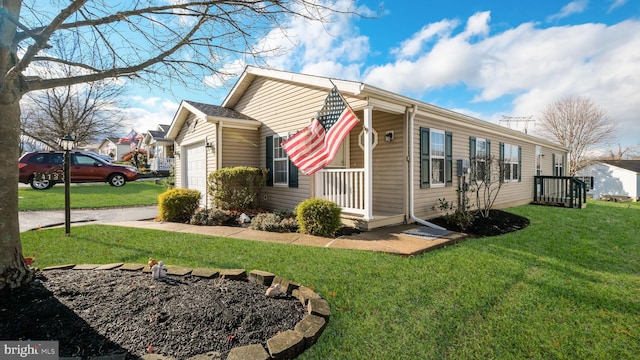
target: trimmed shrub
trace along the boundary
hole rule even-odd
[[[201,195],[199,191],[191,189],[177,189],[173,188],[161,193],[158,197],[158,218],[162,221],[188,223],[199,206]]]
[[[255,207],[260,189],[265,185],[266,180],[267,170],[253,167],[235,167],[231,168],[224,168],[217,170],[209,175],[207,183],[207,189],[212,198],[212,202],[215,208],[239,211]]]
[[[206,209],[200,208],[195,211],[193,216],[191,217],[190,224],[194,225],[213,226],[217,226],[222,225],[230,221],[234,216],[227,211],[216,209]]]
[[[298,226],[296,221],[292,214],[276,213],[259,213],[251,220],[251,228],[258,230],[274,232],[297,232]]]
[[[168,177],[162,180],[162,183],[166,189],[171,189],[175,187],[175,167],[172,165],[170,168]]]
[[[335,203],[325,199],[312,198],[299,203],[296,209],[296,217],[300,232],[321,236],[332,237],[341,226],[341,208]]]

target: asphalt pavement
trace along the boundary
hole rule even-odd
[[[147,220],[155,218],[157,214],[157,206],[130,207],[126,207],[106,209],[71,209],[70,214],[70,220],[73,227],[78,224],[113,223],[117,222]],[[20,232],[36,229],[60,226],[64,226],[65,222],[65,215],[64,210],[56,210],[54,211],[23,211],[19,212],[19,216]]]

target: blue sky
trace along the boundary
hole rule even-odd
[[[261,42],[266,46],[276,46],[288,49],[285,53],[265,59],[268,65],[277,69],[359,81],[498,124],[503,116],[537,117],[547,104],[568,95],[587,96],[604,109],[610,119],[617,124],[617,137],[610,146],[635,146],[640,144],[640,20],[640,0],[504,1],[451,0],[447,1],[365,1],[338,0],[339,6],[359,5],[359,11],[371,17],[336,16],[326,28],[296,19],[290,20],[284,30],[275,31]],[[128,112],[133,128],[142,131],[153,128],[157,123],[170,123],[180,101],[184,99],[220,104],[235,79],[231,78],[222,87],[219,79],[207,78],[195,85],[207,88],[198,92],[175,88],[172,93],[144,88],[135,89]],[[225,69],[239,74],[246,64],[241,58],[228,63]],[[535,133],[535,125],[530,125],[530,133]]]

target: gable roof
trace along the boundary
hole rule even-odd
[[[519,131],[443,108],[379,88],[361,82],[351,81],[263,68],[248,65],[238,80],[222,103],[222,107],[229,108],[235,107],[253,81],[260,76],[275,80],[308,87],[329,90],[336,86],[341,94],[355,97],[366,101],[366,106],[373,106],[377,109],[398,114],[404,114],[410,109],[429,117],[437,116],[443,118],[455,126],[459,125],[469,127],[481,127],[487,131],[534,144],[543,144],[548,147],[564,151],[568,151],[564,146]]]
[[[183,100],[180,105],[175,115],[173,120],[166,133],[166,138],[171,139],[175,139],[187,118],[190,114],[194,114],[198,117],[204,119],[208,122],[216,123],[224,120],[225,126],[257,129],[261,123],[248,116],[229,108],[222,106],[208,104],[192,101]]]
[[[638,173],[640,173],[640,160],[601,160],[600,162],[617,167],[628,170]]]

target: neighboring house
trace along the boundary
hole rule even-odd
[[[119,138],[107,138],[102,141],[99,146],[96,152],[100,154],[109,155],[113,157],[114,161],[122,161],[123,156],[135,150],[138,145],[138,143],[142,138],[142,136],[132,129],[128,134],[123,137]]]
[[[115,161],[122,161],[123,156],[131,151],[130,143],[120,143],[118,138],[105,138],[101,143],[98,148],[96,152],[100,154],[108,155],[112,156]]]
[[[253,67],[248,67],[220,106],[182,101],[167,134],[167,138],[175,140],[175,178],[177,187],[199,189],[204,195],[203,205],[207,205],[206,184],[207,175],[218,168],[236,166],[258,166],[270,170],[266,188],[260,193],[260,207],[291,210],[302,200],[312,197],[328,198],[342,206],[344,220],[366,229],[413,221],[441,215],[435,208],[443,198],[453,202],[458,196],[459,178],[456,172],[457,160],[466,160],[484,154],[506,159],[510,172],[494,206],[500,208],[530,203],[533,199],[534,175],[564,175],[567,150],[559,145],[516,131],[387,91],[362,83]],[[311,176],[305,176],[290,162],[280,145],[282,141],[306,126],[321,108],[328,93],[335,85],[361,121],[349,134],[331,165]]]
[[[146,151],[147,165],[148,163],[150,171],[169,171],[174,162],[173,155],[174,141],[166,138],[166,133],[170,125],[158,125],[156,130],[148,130],[146,134],[145,133],[138,145],[139,149]]]
[[[594,199],[625,200],[638,201],[640,194],[640,160],[600,160],[577,172],[577,177],[584,179],[591,188],[590,192]]]

